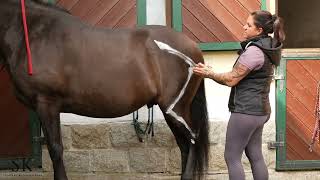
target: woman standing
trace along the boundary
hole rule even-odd
[[[225,152],[224,156],[228,167],[229,177],[230,180],[244,180],[245,176],[241,161],[241,158],[244,151],[250,162],[254,180],[264,180],[268,179],[268,170],[264,161],[262,150],[262,133],[264,124],[269,119],[271,111],[269,100],[270,83],[272,82],[273,68],[279,64],[281,56],[281,49],[285,36],[281,19],[267,11],[256,11],[250,14],[244,27],[244,37],[246,40],[241,43],[242,50],[231,72],[222,73],[215,73],[210,66],[199,63],[194,69],[194,73],[205,78],[209,78],[223,85],[232,87],[229,100],[229,108],[231,115],[228,124],[226,137]],[[268,35],[274,33],[273,38]]]

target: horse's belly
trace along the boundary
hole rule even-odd
[[[122,93],[112,95],[108,93],[97,96],[88,96],[79,98],[73,98],[68,100],[65,104],[63,111],[67,113],[72,113],[80,115],[93,117],[100,118],[111,118],[123,116],[131,113],[138,109],[147,104],[152,100],[151,96],[143,96],[138,99],[138,95],[134,96],[130,96],[129,93],[123,94]]]
[[[120,106],[109,106],[99,107],[95,105],[88,106],[80,105],[82,106],[72,105],[72,107],[69,107],[64,110],[65,113],[73,113],[79,115],[92,117],[99,118],[113,118],[123,116],[129,114],[143,106],[138,107]]]

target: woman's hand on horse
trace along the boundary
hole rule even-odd
[[[193,69],[194,74],[195,74],[202,77],[203,78],[209,78],[212,71],[212,67],[208,65],[202,64],[204,63],[198,63]]]

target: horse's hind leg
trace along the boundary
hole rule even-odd
[[[189,180],[193,179],[194,161],[194,147],[193,149],[194,144],[191,142],[192,137],[189,131],[185,126],[184,124],[183,124],[174,117],[168,114],[163,113],[167,123],[175,137],[178,146],[181,152],[181,179],[184,180]],[[183,117],[187,118],[186,116]]]
[[[207,166],[208,139],[207,134],[208,134],[206,110],[206,106],[204,92],[204,85],[202,81],[201,86],[195,93],[193,88],[198,84],[194,83],[190,83],[184,95],[176,104],[174,103],[172,109],[172,103],[168,103],[160,101],[159,105],[170,128],[175,136],[176,140],[181,152],[181,161],[182,173],[181,178],[182,180],[201,179],[205,170]]]
[[[52,161],[54,172],[54,179],[57,180],[67,180],[67,178],[63,161],[63,147],[61,137],[60,120],[58,108],[55,104],[45,99],[41,99],[38,104],[37,106],[37,110],[42,126],[43,132],[47,142],[48,152],[49,150],[50,157]]]

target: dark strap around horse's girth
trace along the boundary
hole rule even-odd
[[[138,110],[134,112],[133,113],[133,125],[137,136],[140,142],[143,142],[143,139],[147,133],[149,134],[151,133],[153,138],[154,134],[154,129],[153,112],[153,105],[152,107],[148,107],[148,121],[144,131],[143,128],[142,130],[141,124],[142,123],[138,122],[139,117]]]
[[[320,130],[320,80],[317,85],[317,93],[316,97],[315,112],[315,118],[316,120],[311,142],[309,146],[309,151],[312,152],[313,150],[313,146],[317,138],[318,143],[320,142],[320,138],[319,134]]]

